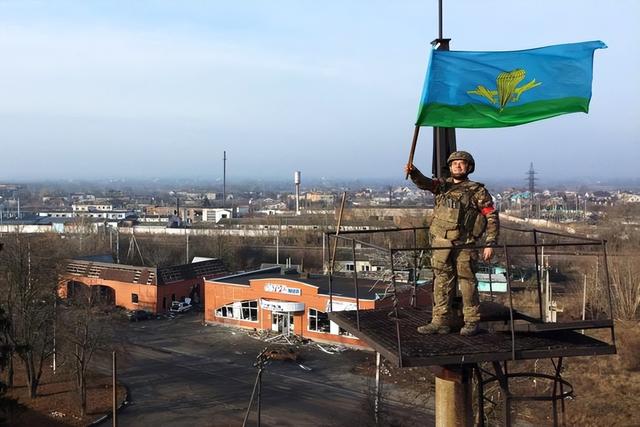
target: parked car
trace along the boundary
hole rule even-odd
[[[144,310],[132,310],[127,312],[127,316],[129,320],[130,321],[134,322],[135,321],[147,320],[152,318],[152,314],[151,313]]]
[[[190,304],[190,299],[186,298],[184,302],[180,301],[173,301],[171,304],[169,311],[173,313],[180,313],[188,311],[194,307]]]

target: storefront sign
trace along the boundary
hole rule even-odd
[[[263,289],[267,292],[271,292],[292,295],[301,295],[301,288],[291,288],[285,285],[280,284],[266,283]]]
[[[326,311],[337,311],[356,310],[356,304],[351,302],[347,302],[339,301],[334,300],[331,307],[329,301],[328,302],[327,300]],[[329,308],[332,307],[332,310]]]
[[[288,312],[293,312],[304,311],[304,303],[298,302],[277,301],[261,299],[260,304],[261,308],[269,311]]]

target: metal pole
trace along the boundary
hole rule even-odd
[[[226,151],[227,150],[223,151],[223,196],[222,205],[223,209],[225,207],[226,195]]]
[[[438,5],[438,12],[439,20],[438,24],[439,32],[439,39],[443,39],[443,12],[442,14],[443,7],[442,0],[439,0]]]
[[[546,261],[543,257],[543,261],[545,269],[545,278],[546,296],[547,294],[546,301],[546,312],[547,320],[551,322],[553,318],[551,310],[552,296],[552,291],[550,283],[549,270],[548,255]]]
[[[417,279],[418,273],[418,261],[417,250],[414,249],[413,254],[414,267],[413,278],[413,288],[412,305],[413,309],[417,307],[417,283],[418,277]],[[413,231],[413,240],[414,248],[417,248],[417,231],[415,228]]]
[[[341,203],[335,235],[339,235],[341,224],[344,208],[346,197],[346,192],[343,192]],[[338,239],[334,239],[334,244],[332,248],[331,258],[330,261],[331,265],[330,266],[330,270],[333,271],[335,259],[335,255],[337,247]]]
[[[261,423],[261,386],[262,368],[259,368],[258,375],[258,388],[257,392],[258,396],[257,405],[257,426],[260,427]]]
[[[603,252],[604,270],[606,281],[608,293],[609,306],[610,314],[610,318],[614,318],[613,305],[613,301],[610,281],[609,274],[608,263],[608,259],[606,245],[606,240],[602,241]]]
[[[540,267],[538,255],[537,236],[537,230],[533,228],[534,249],[536,269],[536,274],[538,297],[540,320],[544,321],[543,307],[542,300],[542,287],[540,273]]]
[[[478,410],[476,422],[476,425],[480,427],[484,427],[485,424],[484,419],[484,386],[482,373],[480,368],[477,363],[474,367],[474,370],[477,378],[478,390]]]
[[[329,312],[332,312],[333,308],[333,299],[332,295],[333,285],[333,276],[335,260],[335,255],[337,247],[338,241],[337,237],[335,237],[330,259],[329,276],[329,290],[330,296]],[[339,234],[344,208],[346,197],[346,192],[343,192],[340,210],[337,223],[335,236],[338,236]]]
[[[390,263],[391,273],[391,290],[393,301],[393,311],[389,315],[393,315],[395,323],[396,329],[397,346],[398,360],[399,367],[403,368],[401,340],[399,321],[398,302],[396,285],[395,278],[395,273],[394,260],[393,258],[394,252],[391,246],[391,240],[389,243]]]
[[[249,415],[253,402],[254,397],[256,393],[257,389],[260,379],[260,370],[256,378],[249,404],[248,405],[247,410],[244,417],[242,426],[245,427],[248,419]]]
[[[494,297],[492,283],[492,274],[493,266],[490,260],[489,263],[489,283],[490,297],[491,301],[494,301]]]
[[[583,289],[583,293],[582,312],[582,321],[586,320],[586,296],[587,282],[587,278],[586,274],[583,274],[584,278]]]
[[[375,392],[374,413],[376,425],[378,424],[379,420],[380,394],[380,376],[381,360],[381,356],[379,352],[376,352],[376,365],[375,388]]]
[[[499,361],[493,361],[492,364],[501,389],[504,395],[503,415],[504,423],[505,427],[511,427],[511,398],[509,388],[509,381],[507,375],[507,362],[505,361],[505,365],[504,372],[501,366]]]
[[[326,273],[326,235],[324,232],[322,235],[322,263],[323,269]]]
[[[505,427],[511,427],[511,393],[509,389],[508,365],[508,361],[504,360],[504,376],[506,388],[505,397],[504,411]]]
[[[357,330],[360,331],[360,327],[359,306],[359,295],[358,284],[357,271],[356,264],[357,266],[356,258],[356,254],[355,241],[356,240],[352,239],[352,248],[354,267],[354,272],[353,274],[355,291],[356,305],[356,322]]]
[[[117,223],[116,226],[116,263],[119,264],[120,264],[120,248],[119,229]]]
[[[613,319],[613,298],[611,295],[611,283],[609,280],[609,261],[607,257],[607,241],[603,239],[602,244],[602,249],[604,257],[604,276],[607,283],[607,288],[609,299],[609,317]],[[614,346],[616,345],[616,337],[613,332],[613,328],[611,328],[611,340]]]
[[[116,353],[114,350],[112,353],[112,413],[113,427],[117,427],[117,364]]]
[[[57,312],[57,295],[54,295],[54,308],[53,335],[53,343],[52,366],[53,374],[57,373],[56,372],[56,355],[57,351],[56,346],[56,334]]]
[[[552,399],[553,417],[553,423],[554,427],[558,426],[557,402],[557,391],[558,385],[561,385],[559,379],[561,376],[562,361],[562,357],[560,357],[557,365],[554,364],[556,369],[555,370]],[[553,358],[552,361],[553,363]]]
[[[507,288],[509,295],[509,304],[510,324],[512,343],[512,359],[515,360],[515,334],[513,312],[513,298],[511,286],[510,273],[510,262],[508,249],[505,243],[504,248],[506,268],[506,274]]]

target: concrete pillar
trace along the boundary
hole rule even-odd
[[[472,372],[471,368],[464,367],[460,368],[452,369],[441,367],[436,374],[435,401],[435,423],[436,427],[449,427],[453,426],[464,427],[473,427],[472,391],[472,384],[471,382]]]

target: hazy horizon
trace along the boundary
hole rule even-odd
[[[84,178],[78,179],[5,181],[0,184],[10,184],[31,187],[49,187],[53,190],[64,190],[90,193],[95,190],[166,191],[184,191],[188,190],[222,192],[222,181],[210,181],[206,179],[192,178],[140,178],[132,179],[122,178],[106,180],[92,180]],[[405,181],[403,176],[395,179],[365,178],[354,179],[346,178],[320,179],[303,177],[301,183],[301,191],[308,191],[312,189],[329,189],[340,190],[348,188],[354,191],[365,187],[380,188],[390,186],[414,186],[411,181]],[[536,191],[548,190],[577,189],[581,187],[592,189],[625,190],[636,191],[640,190],[640,177],[633,179],[612,179],[598,180],[572,179],[549,181],[536,177]],[[227,192],[254,190],[269,191],[295,191],[293,179],[280,179],[276,178],[264,179],[243,179],[227,180]],[[523,174],[522,178],[506,179],[494,179],[482,180],[472,175],[471,179],[482,182],[489,188],[502,190],[512,188],[525,190],[529,187],[527,179]]]

